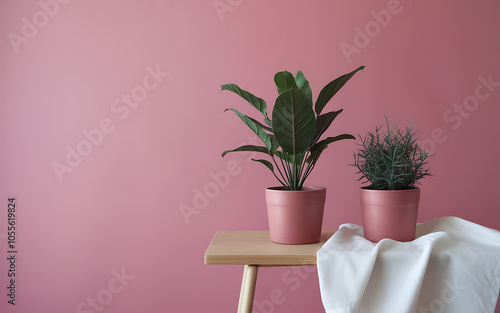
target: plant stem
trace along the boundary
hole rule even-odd
[[[280,168],[276,162],[274,158],[274,155],[271,156],[274,163],[276,167],[277,168],[280,175],[283,179],[283,180],[280,179],[274,172],[273,170],[273,174],[280,183],[281,184],[284,186],[286,186],[286,183],[282,181],[284,180],[285,180],[285,179],[280,169]]]
[[[280,157],[280,160],[284,171],[286,175],[286,179],[287,183],[286,185],[288,189],[291,189],[291,171],[290,166],[288,161],[284,160]]]
[[[297,157],[294,153],[294,155],[292,155],[292,190],[297,190]]]
[[[282,179],[286,181],[286,179],[276,161],[275,160],[274,155],[271,156],[273,161],[275,165],[278,170],[279,173],[282,178]],[[286,183],[285,183],[274,174],[274,171],[273,173],[278,180],[283,186],[287,186]]]

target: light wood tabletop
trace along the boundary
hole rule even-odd
[[[319,243],[299,245],[288,245],[275,243],[270,240],[269,231],[217,231],[205,254],[205,264],[234,264],[245,265],[252,264],[262,266],[310,265],[316,264],[316,253],[331,236],[333,235],[334,231],[323,231]]]
[[[237,313],[248,313],[252,312],[257,277],[258,271],[258,267],[267,266],[290,266],[315,265],[317,252],[329,238],[333,235],[335,231],[323,231],[319,243],[296,245],[288,245],[275,243],[271,241],[269,231],[217,231],[205,253],[204,260],[204,264],[223,264],[244,265],[244,269]]]

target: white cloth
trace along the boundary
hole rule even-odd
[[[317,253],[317,266],[322,302],[327,313],[494,313],[500,286],[500,232],[456,217],[441,217],[417,225],[417,238],[410,242],[399,242],[385,238],[376,244],[363,238],[363,227],[353,224],[343,224]]]

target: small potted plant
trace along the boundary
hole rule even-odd
[[[361,138],[360,149],[354,153],[354,164],[361,175],[360,180],[364,179],[371,184],[360,189],[360,199],[362,214],[362,220],[365,238],[375,243],[384,238],[388,238],[399,241],[410,241],[415,239],[415,235],[420,195],[420,189],[416,185],[420,179],[430,175],[427,163],[428,153],[417,144],[417,132],[412,130],[411,125],[403,131],[399,129],[398,125],[391,125],[392,120],[385,119],[386,125],[384,133],[381,126],[376,128],[374,132],[368,132],[365,137]]]
[[[288,71],[277,72],[274,77],[278,93],[272,112],[272,118],[268,118],[266,102],[234,84],[221,85],[221,90],[228,90],[240,96],[262,114],[263,123],[232,108],[225,110],[234,112],[262,141],[262,146],[246,145],[222,152],[222,157],[231,152],[246,151],[260,152],[267,157],[263,159],[251,159],[267,167],[282,186],[266,188],[266,199],[271,240],[278,243],[291,244],[303,244],[317,242],[320,238],[326,192],[326,188],[304,186],[305,181],[313,170],[321,154],[331,143],[345,139],[356,139],[351,134],[343,134],[319,140],[342,110],[323,113],[325,106],[353,75],[365,67],[361,66],[355,70],[339,77],[327,84],[320,92],[313,107],[312,91],[309,84],[301,71],[294,76]]]

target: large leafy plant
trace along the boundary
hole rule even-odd
[[[223,151],[222,157],[231,152],[244,151],[250,151],[262,153],[268,155],[268,159],[251,159],[266,166],[287,190],[301,190],[305,181],[314,168],[321,154],[331,143],[345,139],[356,139],[351,134],[343,134],[319,140],[342,110],[321,113],[330,100],[356,72],[365,68],[361,66],[355,70],[339,77],[327,84],[320,92],[313,108],[313,97],[309,83],[301,71],[294,76],[288,71],[277,72],[274,77],[278,93],[270,119],[267,113],[267,105],[264,100],[233,84],[222,85],[221,90],[228,90],[240,96],[261,113],[263,118],[263,123],[238,111],[234,108],[226,109],[234,112],[263,142],[263,146],[244,145],[234,149]]]
[[[427,165],[428,152],[422,149],[417,142],[417,132],[412,129],[411,125],[403,131],[399,128],[398,124],[394,125],[390,125],[392,120],[385,117],[386,122],[385,133],[382,129],[382,126],[377,126],[374,132],[369,132],[361,139],[360,148],[354,154],[354,164],[358,170],[358,174],[362,174],[359,180],[363,179],[371,184],[364,188],[376,190],[401,190],[414,189],[417,182],[421,179],[430,175],[429,169]]]

